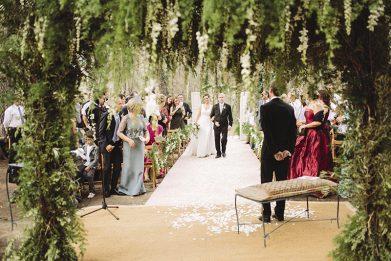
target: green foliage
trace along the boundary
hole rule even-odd
[[[389,122],[391,118],[389,111],[391,104],[391,92],[389,88],[391,81],[389,75],[378,79],[376,86],[377,96],[378,101],[376,110],[378,114],[376,119],[371,119],[368,124],[364,126],[359,122],[354,123],[355,127],[349,131],[344,144],[344,159],[340,176],[343,182],[350,182],[353,186],[349,191],[352,195],[351,200],[353,205],[357,208],[357,212],[340,236],[336,240],[338,247],[333,254],[336,260],[388,260],[391,247],[391,239],[389,231],[389,224],[391,224],[391,216],[389,212],[389,199],[391,196],[391,164],[391,128]],[[358,121],[363,117],[356,111],[351,111],[351,116]]]
[[[73,16],[74,10],[74,4],[66,2],[41,1],[37,3],[26,0],[23,6],[14,1],[3,1],[3,11],[13,15],[10,20],[2,16],[0,27],[7,28],[1,36],[6,41],[1,45],[0,54],[1,64],[8,63],[8,67],[2,66],[1,71],[17,88],[23,90],[26,113],[26,120],[23,130],[23,141],[19,147],[19,160],[25,164],[21,172],[19,190],[17,201],[24,214],[32,219],[33,224],[26,229],[25,236],[18,247],[9,247],[5,258],[12,260],[78,260],[78,254],[73,246],[79,245],[81,254],[84,249],[84,235],[82,227],[76,214],[76,207],[74,201],[74,193],[76,186],[73,180],[76,168],[69,155],[71,120],[74,114],[74,99],[78,92],[77,88],[81,73],[75,58],[76,54],[72,44],[75,33]],[[16,43],[13,48],[7,48],[12,42]],[[25,46],[22,53],[21,46]]]
[[[250,140],[249,141],[250,143],[253,147],[253,149],[257,157],[259,158],[261,157],[261,153],[263,140],[263,132],[259,130],[256,126],[253,126],[249,124],[246,123],[242,125],[242,130],[244,134],[248,135]]]
[[[73,167],[68,154],[70,121],[78,85],[87,77],[90,85],[102,90],[111,81],[117,90],[129,80],[135,54],[147,54],[144,60],[150,77],[156,77],[156,72],[175,69],[178,62],[195,71],[200,54],[196,33],[209,36],[204,55],[206,64],[201,64],[206,72],[224,68],[240,81],[245,74],[247,83],[259,81],[248,77],[262,77],[265,86],[274,79],[284,88],[293,79],[312,79],[331,82],[340,71],[344,86],[337,90],[348,100],[351,134],[346,141],[344,157],[346,161],[340,168],[341,178],[357,185],[351,192],[352,201],[359,210],[338,241],[334,257],[343,260],[381,259],[390,250],[387,226],[390,222],[386,210],[390,208],[386,200],[390,195],[389,174],[389,114],[389,88],[390,54],[390,1],[305,0],[301,1],[281,0],[270,1],[250,0],[194,0],[144,0],[140,1],[122,0],[101,1],[97,0],[26,1],[3,0],[0,6],[0,43],[0,73],[6,77],[10,86],[24,90],[28,118],[24,134],[25,140],[19,151],[26,166],[22,174],[20,205],[33,217],[34,225],[27,233],[21,248],[14,256],[35,260],[51,259],[70,260],[77,258],[73,245],[83,243],[82,231],[71,202],[74,186],[72,182]],[[174,151],[186,136],[186,130],[169,138],[164,149],[165,157]],[[244,51],[250,52],[250,65],[242,66]],[[257,36],[253,43],[245,30],[250,30]],[[177,21],[168,16],[178,10],[180,15]],[[256,85],[243,84],[242,88],[250,88],[254,95]],[[216,82],[213,88],[222,86]],[[252,20],[248,14],[254,12]],[[224,46],[227,53],[222,56]],[[259,72],[260,64],[265,68]]]

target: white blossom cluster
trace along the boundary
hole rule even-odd
[[[42,54],[43,57],[45,55],[42,53],[44,46],[44,41],[45,33],[47,25],[48,22],[46,17],[39,17],[39,18],[35,20],[34,25],[35,40],[37,41],[37,48]]]
[[[350,35],[351,29],[351,25],[352,9],[352,5],[351,0],[344,0],[344,11],[345,25],[347,34]]]
[[[308,31],[304,26],[300,32],[300,34],[299,41],[300,39],[300,44],[297,49],[301,54],[301,59],[305,65],[306,63],[306,55],[308,47]]]
[[[228,64],[228,47],[226,43],[224,42],[221,49],[220,62],[222,69],[226,69]]]
[[[385,7],[384,6],[383,0],[379,0],[376,4],[372,4],[370,7],[370,14],[368,20],[368,24],[367,28],[371,31],[374,31],[374,28],[377,24],[380,17],[381,16],[384,14]]]
[[[30,28],[29,24],[29,20],[27,17],[26,20],[25,20],[22,34],[21,49],[21,58],[24,59],[24,55],[26,48],[26,42],[28,34],[29,28]]]
[[[178,22],[179,18],[181,15],[179,11],[177,10],[178,8],[173,7],[168,10],[168,14],[167,16],[168,20],[167,24],[167,28],[169,39],[170,39],[174,38],[176,34],[179,30]]]
[[[248,49],[246,52],[242,54],[240,58],[241,68],[242,68],[241,71],[242,80],[244,84],[245,87],[248,87],[251,83],[251,67],[250,56],[250,52]]]
[[[78,52],[80,49],[80,43],[81,27],[81,18],[79,17],[75,17],[75,19],[76,35],[75,44],[76,42],[76,51]]]
[[[157,59],[156,48],[159,35],[162,30],[162,26],[161,24],[157,22],[153,22],[152,26],[151,35],[152,42],[151,51],[151,58],[153,63],[155,63]]]
[[[250,54],[252,49],[253,49],[253,43],[256,41],[257,37],[254,32],[256,27],[258,26],[258,24],[253,18],[254,13],[252,9],[250,7],[247,11],[247,16],[249,23],[249,25],[245,32],[247,37],[246,42],[246,48],[240,58],[241,68],[241,72],[242,80],[244,84],[244,87],[247,88],[251,85],[251,58]]]
[[[202,36],[199,30],[196,34],[197,43],[198,43],[199,56],[199,60],[202,62],[203,59],[208,47],[208,39],[209,37],[207,33],[203,34]]]

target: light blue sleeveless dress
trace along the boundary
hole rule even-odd
[[[123,141],[123,163],[119,191],[127,195],[134,196],[142,194],[146,192],[143,180],[144,164],[144,154],[145,144],[140,140],[139,136],[145,137],[144,136],[147,130],[146,129],[146,124],[141,115],[132,120],[130,118],[128,114],[124,120],[119,128],[119,131],[123,132],[126,136],[132,139],[136,144],[135,148],[131,148],[128,142]]]

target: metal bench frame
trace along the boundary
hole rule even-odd
[[[264,247],[266,247],[266,242],[267,238],[270,238],[270,234],[271,234],[278,229],[284,225],[290,222],[296,218],[301,214],[306,212],[307,214],[307,220],[295,220],[295,222],[299,222],[322,221],[329,221],[332,223],[333,220],[336,220],[337,226],[339,229],[339,214],[340,198],[338,194],[337,195],[337,210],[336,217],[332,218],[320,219],[308,219],[310,218],[309,213],[309,203],[308,198],[313,192],[312,193],[308,193],[292,196],[281,198],[270,200],[261,201],[252,199],[241,195],[236,193],[235,196],[235,209],[237,225],[237,232],[239,235],[240,231],[240,227],[241,225],[245,225],[260,224],[258,223],[241,223],[239,222],[239,218],[237,204],[237,197],[241,197],[261,204],[264,203],[269,203],[280,200],[284,200],[292,198],[299,196],[306,196],[306,209],[295,216],[291,218],[288,219],[278,226],[269,232],[266,232],[265,224],[266,224],[263,219],[262,221],[263,235],[264,243]]]

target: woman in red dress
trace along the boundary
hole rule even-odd
[[[332,159],[331,155],[329,127],[326,123],[329,113],[329,107],[330,101],[328,95],[324,92],[320,92],[318,99],[310,103],[308,107],[305,110],[305,114],[306,122],[299,127],[299,131],[300,133],[304,132],[304,135],[298,137],[296,141],[295,150],[292,156],[290,164],[289,179],[293,179],[304,176],[310,176],[315,177],[319,176],[320,171],[332,171]]]

